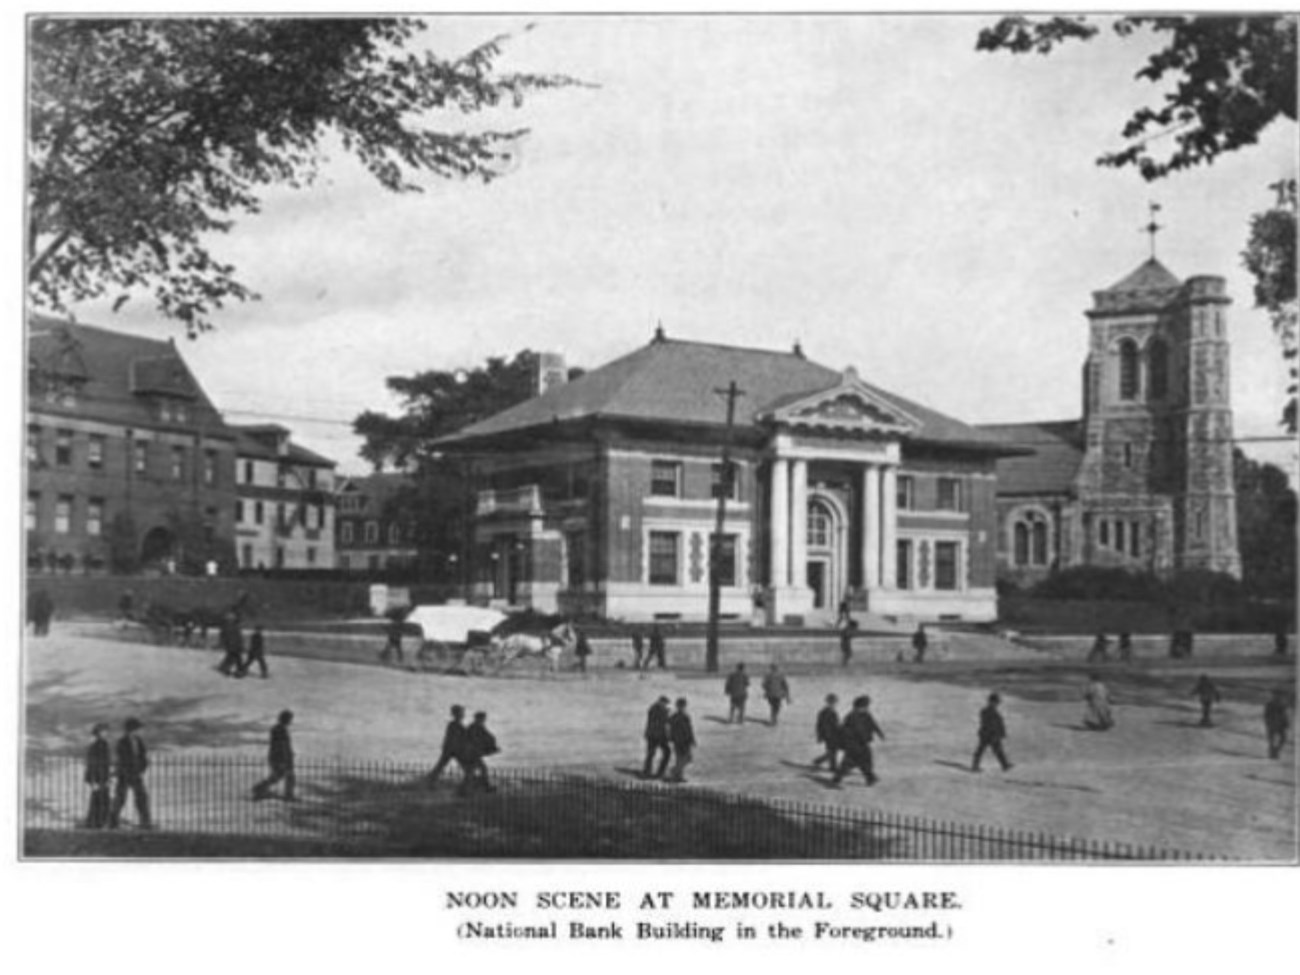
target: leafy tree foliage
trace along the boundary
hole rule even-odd
[[[496,38],[455,59],[408,49],[425,25],[410,19],[110,19],[36,18],[30,25],[27,267],[32,303],[60,312],[75,301],[115,296],[118,306],[134,293],[148,288],[160,312],[184,324],[191,335],[210,326],[209,316],[225,302],[256,297],[209,249],[210,239],[230,229],[235,217],[258,212],[260,191],[271,183],[305,186],[316,173],[326,146],[336,143],[359,159],[382,186],[396,192],[419,191],[418,176],[491,179],[509,166],[521,131],[441,131],[426,126],[439,113],[472,113],[495,105],[519,105],[528,92],[575,83],[566,76],[494,73],[504,38]]]
[[[1238,517],[1238,542],[1242,561],[1244,585],[1252,594],[1287,597],[1294,597],[1296,589],[1297,525],[1297,498],[1284,471],[1271,464],[1254,461],[1238,450],[1234,450],[1234,476]]]
[[[1272,15],[1248,17],[1200,16],[1124,16],[1110,21],[1110,28],[1121,38],[1143,31],[1158,35],[1165,44],[1151,56],[1136,77],[1154,83],[1171,81],[1159,105],[1136,108],[1121,132],[1128,145],[1099,157],[1098,164],[1115,167],[1135,166],[1147,181],[1214,160],[1220,155],[1256,143],[1263,130],[1280,117],[1296,121],[1297,17]],[[979,33],[977,50],[1047,54],[1066,41],[1093,39],[1102,29],[1094,20],[1079,16],[1057,16],[1036,20],[1021,16],[1007,16]],[[1171,134],[1173,148],[1163,156],[1154,155],[1158,138]]]
[[[1268,312],[1275,332],[1280,339],[1289,374],[1288,399],[1283,412],[1282,423],[1292,433],[1297,432],[1297,355],[1300,350],[1297,299],[1297,184],[1295,178],[1274,184],[1277,200],[1275,207],[1252,217],[1248,246],[1242,255],[1245,266],[1255,278],[1254,296],[1256,305]]]

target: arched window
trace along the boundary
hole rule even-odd
[[[1157,339],[1152,341],[1148,348],[1147,354],[1148,366],[1148,394],[1150,399],[1164,399],[1168,393],[1169,360],[1168,349],[1164,341]]]
[[[1014,524],[1014,561],[1016,565],[1025,565],[1029,563],[1030,547],[1030,532],[1029,527],[1023,520]]]
[[[830,512],[822,502],[816,501],[809,505],[807,525],[807,544],[809,548],[825,548],[831,545],[831,530],[832,520]]]
[[[1124,400],[1131,400],[1137,397],[1139,389],[1139,353],[1137,343],[1131,339],[1123,339],[1119,345],[1119,397]]]

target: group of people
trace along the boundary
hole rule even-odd
[[[872,743],[876,738],[885,739],[884,732],[870,711],[871,699],[867,694],[854,697],[851,710],[841,719],[837,710],[838,698],[834,693],[826,695],[824,706],[817,715],[814,728],[815,739],[824,749],[823,754],[814,758],[812,763],[816,768],[826,763],[833,776],[831,784],[837,788],[849,772],[857,769],[861,771],[867,786],[875,785],[879,778],[875,773]]]
[[[238,615],[229,612],[223,620],[220,628],[219,643],[224,655],[217,668],[224,676],[240,678],[245,677],[255,664],[259,667],[261,678],[269,678],[269,669],[265,654],[265,635],[261,625],[255,625],[246,646]]]
[[[92,740],[86,751],[84,781],[91,791],[85,825],[92,829],[117,829],[121,824],[121,815],[129,794],[133,798],[139,829],[153,829],[149,795],[143,778],[149,765],[148,750],[140,734],[142,723],[136,717],[128,717],[123,724],[123,733],[113,746],[107,739],[108,725],[100,721],[92,727]]]
[[[777,726],[782,706],[793,703],[788,679],[774,662],[761,680],[761,689],[769,709],[769,726]],[[751,680],[745,669],[745,663],[738,663],[732,673],[728,675],[724,683],[724,694],[729,700],[728,724],[744,724],[746,708]]]
[[[633,655],[633,669],[644,670],[656,665],[659,669],[667,669],[666,652],[666,638],[659,623],[651,623],[648,634],[639,627],[632,629],[631,640]]]
[[[497,740],[487,726],[487,711],[477,711],[469,725],[465,724],[465,707],[455,703],[450,710],[450,719],[445,727],[439,759],[428,774],[429,787],[435,786],[448,766],[454,762],[463,771],[458,793],[462,798],[477,790],[494,793],[495,788],[490,781],[485,759],[499,752]]]
[[[693,760],[696,743],[692,720],[688,712],[688,701],[684,697],[676,699],[675,710],[670,710],[670,697],[660,696],[648,709],[644,733],[646,745],[642,776],[680,783],[685,782],[685,770]],[[671,772],[668,766],[673,761]]]
[[[859,628],[858,622],[853,616],[847,600],[841,602],[838,612],[836,627],[839,633],[839,643],[842,666],[848,667],[853,658],[853,641]],[[919,623],[911,638],[912,661],[916,663],[924,663],[929,646],[929,636],[923,623]],[[904,652],[901,648],[895,657],[898,663],[904,662]]]

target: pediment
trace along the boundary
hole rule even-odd
[[[920,427],[919,421],[861,382],[853,370],[848,369],[839,383],[831,388],[803,396],[778,406],[769,413],[770,417],[777,425],[869,434],[907,435]]]

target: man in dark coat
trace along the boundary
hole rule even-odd
[[[670,712],[669,708],[670,700],[667,696],[660,696],[649,708],[647,712],[644,734],[646,745],[642,774],[643,778],[664,778],[672,754],[669,733]],[[657,768],[653,767],[656,754],[659,759]]]
[[[1289,726],[1286,700],[1283,690],[1274,690],[1264,709],[1264,719],[1270,759],[1278,759],[1285,743]]]
[[[873,785],[879,780],[875,774],[871,744],[875,736],[884,739],[884,733],[870,712],[870,697],[863,695],[855,698],[851,712],[846,716],[841,726],[841,746],[844,753],[831,785],[838,786],[848,772],[854,768],[862,770],[867,786]]]
[[[844,620],[840,627],[839,642],[842,666],[847,667],[851,661],[853,653],[852,644],[854,633],[858,626],[857,622],[849,615]]]
[[[427,777],[431,787],[436,784],[448,765],[454,760],[461,766],[464,773],[464,740],[466,731],[463,721],[466,710],[459,704],[453,704],[450,710],[451,718],[446,725],[439,758]]]
[[[32,625],[34,636],[47,636],[49,632],[50,622],[54,613],[54,604],[52,599],[45,589],[37,589],[29,593],[27,600],[27,608],[28,622]]]
[[[667,781],[681,783],[685,781],[685,769],[693,760],[693,753],[696,743],[691,719],[687,712],[687,698],[679,698],[676,702],[676,708],[669,721],[669,733],[675,756],[673,768]]]
[[[474,788],[481,788],[488,793],[496,791],[489,780],[485,759],[499,751],[497,741],[486,725],[487,713],[482,711],[475,713],[472,723],[465,731],[462,747],[465,775],[457,793],[464,797]]]
[[[923,624],[919,624],[912,638],[912,644],[914,661],[923,664],[928,647],[928,637]]]
[[[729,700],[729,709],[728,724],[739,723],[743,725],[745,718],[745,711],[750,680],[746,673],[743,663],[737,663],[732,673],[728,675],[724,683],[724,693]]]
[[[575,661],[575,669],[580,672],[585,673],[587,669],[587,660],[592,651],[588,638],[585,633],[575,628],[576,635],[576,641],[574,649]]]
[[[243,677],[250,671],[255,663],[259,666],[261,678],[269,678],[269,671],[265,656],[265,639],[262,627],[257,625],[250,636],[247,655],[243,659],[237,672],[238,676]]]
[[[657,622],[652,625],[649,637],[649,656],[646,663],[648,668],[650,661],[654,661],[659,669],[666,669],[666,639],[660,626]]]
[[[1212,711],[1214,704],[1221,700],[1221,694],[1216,685],[1205,673],[1200,674],[1192,691],[1192,696],[1198,699],[1201,709],[1200,727],[1212,727]]]
[[[133,794],[139,828],[144,829],[153,829],[150,812],[149,797],[143,779],[149,763],[146,746],[138,733],[142,723],[132,716],[124,722],[124,733],[116,744],[116,788],[112,807],[109,818],[109,827],[115,829],[120,826],[120,818],[128,793]]]
[[[839,766],[837,760],[840,749],[840,719],[836,708],[838,701],[836,694],[828,694],[825,699],[825,705],[818,713],[815,725],[815,740],[823,745],[824,753],[813,760],[813,765],[819,767],[822,763],[826,763],[833,774]]]
[[[86,825],[90,829],[102,829],[108,825],[111,813],[110,789],[111,763],[111,748],[105,736],[109,726],[103,723],[96,723],[92,729],[93,737],[86,754],[84,781],[91,789]]]
[[[633,662],[634,669],[640,670],[644,666],[645,660],[644,656],[645,646],[645,639],[641,629],[638,627],[632,630],[631,640],[634,657]]]
[[[769,707],[769,724],[774,727],[777,725],[782,705],[792,702],[788,679],[780,672],[778,664],[772,663],[768,672],[763,678],[762,685],[764,695]]]
[[[402,617],[399,613],[394,612],[389,615],[388,621],[385,627],[386,641],[384,648],[380,653],[380,660],[386,663],[392,657],[398,665],[404,664],[403,637],[403,631],[404,625]]]
[[[269,798],[271,787],[284,780],[284,798],[289,802],[295,801],[295,785],[294,754],[289,729],[294,717],[293,712],[285,709],[279,715],[276,723],[270,731],[268,758],[270,773],[268,777],[255,785],[252,796],[256,801]]]
[[[979,772],[981,759],[986,750],[991,750],[1005,772],[1013,767],[1005,754],[1002,743],[1007,737],[1005,723],[999,710],[1000,696],[994,692],[988,697],[986,706],[981,710],[979,718],[978,741],[971,768],[973,772]]]
[[[222,622],[220,633],[220,640],[224,653],[223,657],[217,669],[226,676],[237,676],[243,666],[243,638],[238,616],[232,612],[226,614]]]

